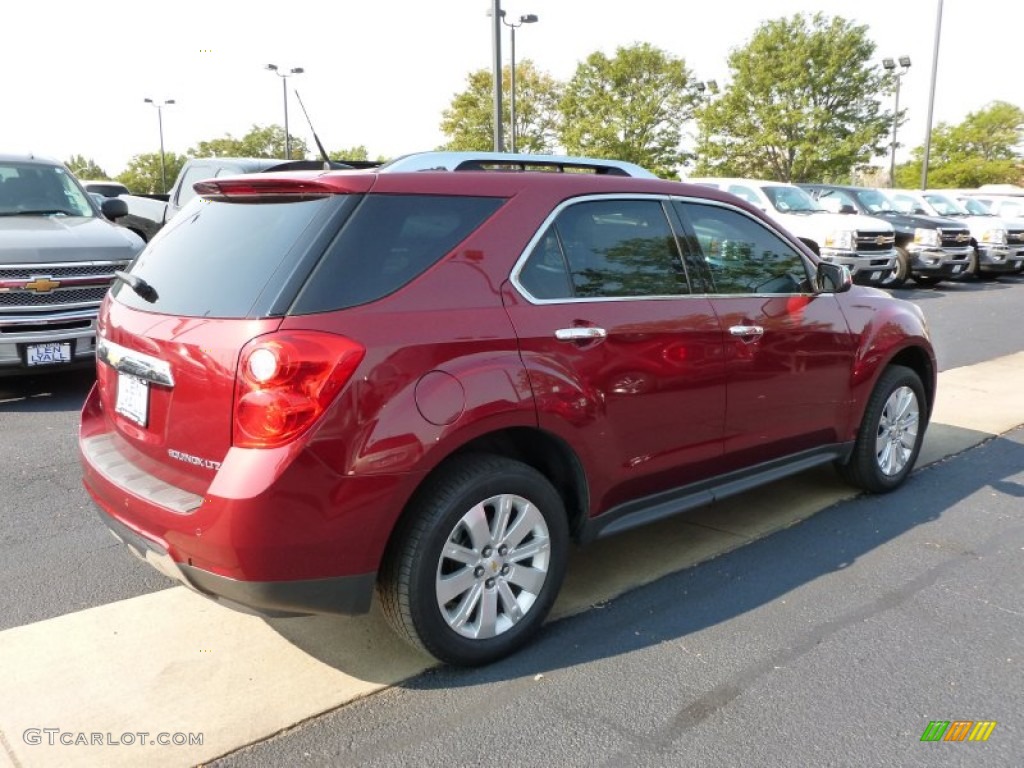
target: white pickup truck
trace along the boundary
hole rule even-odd
[[[793,184],[741,178],[688,178],[686,182],[711,186],[736,195],[759,208],[818,253],[823,259],[847,266],[857,283],[882,284],[892,275],[896,266],[895,233],[891,224],[881,219],[860,215],[843,215],[827,212],[802,189]]]

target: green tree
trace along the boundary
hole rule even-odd
[[[77,154],[72,156],[64,163],[73,174],[80,179],[93,180],[109,180],[110,176],[90,158],[85,158],[83,155]]]
[[[700,148],[696,172],[701,175],[742,176],[796,182],[848,179],[854,168],[884,154],[893,116],[882,109],[879,96],[891,90],[893,81],[874,64],[875,44],[867,37],[867,28],[838,17],[796,15],[763,23],[745,46],[733,50],[728,59],[732,80],[719,98],[712,100],[700,111]]]
[[[342,162],[346,160],[360,160],[364,161],[369,160],[367,147],[360,145],[355,147],[333,151],[327,153],[330,159]]]
[[[674,176],[686,157],[680,146],[683,124],[692,117],[697,98],[696,85],[682,58],[677,58],[647,43],[637,43],[630,47],[619,47],[613,59],[598,51],[580,63],[573,77],[566,87],[561,106],[560,141],[568,153],[619,159],[634,162],[664,176]]]
[[[969,113],[963,121],[956,125],[941,123],[933,129],[931,137],[928,183],[930,187],[961,188],[974,188],[984,184],[1024,182],[1024,160],[1019,149],[1024,143],[1024,110],[1008,102],[996,101],[977,112]],[[896,168],[896,182],[898,186],[915,187],[920,183],[924,151],[922,145],[913,150],[911,161]]]
[[[277,125],[261,126],[254,124],[247,134],[240,139],[228,134],[220,138],[200,142],[195,146],[189,149],[187,154],[191,157],[232,157],[285,158],[285,133],[283,127]],[[301,159],[306,157],[309,151],[306,142],[300,138],[290,134],[291,154],[292,159]]]
[[[546,73],[540,72],[529,59],[516,64],[516,151],[526,153],[550,153],[555,145],[561,84]],[[482,69],[467,75],[467,89],[454,95],[449,107],[442,112],[441,130],[448,139],[443,149],[454,151],[489,151],[493,149],[493,95],[492,74],[490,70]],[[502,111],[505,140],[509,145],[511,110],[510,94],[511,82],[511,69],[507,67],[502,71],[503,87]]]
[[[159,152],[137,154],[131,158],[125,171],[116,176],[117,180],[129,188],[133,193],[142,194],[161,193],[167,191],[162,188],[161,163],[161,157]],[[185,155],[178,155],[172,152],[165,152],[167,188],[170,188],[187,159]]]

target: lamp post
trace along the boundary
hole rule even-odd
[[[703,109],[709,104],[713,96],[718,94],[719,88],[716,80],[712,79],[705,81],[697,81],[695,85],[698,94],[697,98],[701,103],[699,108]],[[705,132],[703,124],[701,125],[697,137],[697,152],[693,153],[695,161],[698,152],[704,151],[708,138]],[[697,118],[700,123],[704,122],[699,114]]]
[[[895,78],[895,106],[893,118],[892,141],[890,164],[890,189],[895,187],[895,157],[897,145],[896,139],[899,114],[899,99],[901,80],[911,65],[910,56],[899,56],[898,63],[900,68],[897,72],[897,63],[891,58],[883,58],[883,68],[893,74]]]
[[[492,63],[493,95],[493,148],[495,152],[503,152],[502,95],[501,56],[501,24],[504,13],[500,6],[500,0],[492,0],[492,6],[488,11],[492,24],[492,47],[493,59]]]
[[[145,98],[144,102],[150,104],[156,108],[158,113],[158,120],[160,143],[161,177],[162,186],[161,193],[166,195],[167,189],[165,156],[162,126],[162,107],[172,105],[176,103],[174,99],[168,99],[158,103],[150,98]]]
[[[293,68],[287,71],[282,71],[274,64],[266,64],[266,69],[273,72],[282,78],[284,113],[285,143],[285,159],[290,161],[290,138],[288,116],[287,78],[292,75],[302,74],[305,70],[300,67]]]
[[[943,0],[938,0],[934,40],[928,111],[927,116],[927,123],[922,166],[921,185],[922,190],[927,189],[927,183],[931,142],[932,124],[936,86],[939,49],[941,37],[941,28],[943,12]]]
[[[510,44],[511,72],[510,83],[511,98],[510,105],[510,153],[516,153],[516,74],[515,41],[516,30],[524,24],[537,22],[539,18],[534,14],[520,15],[518,22],[510,22],[505,19],[505,11],[501,11],[501,21],[511,29]]]

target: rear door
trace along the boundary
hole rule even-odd
[[[503,295],[515,329],[538,407],[539,426],[569,442],[582,459],[591,491],[591,510],[594,515],[628,498],[656,493],[700,478],[720,456],[725,403],[722,336],[709,299],[691,293],[686,268],[670,226],[663,199],[601,196],[561,206],[535,238]]]
[[[851,406],[850,387],[856,344],[833,294],[816,294],[811,290],[810,267],[801,254],[776,233],[749,214],[731,206],[692,201],[678,201],[674,204],[688,234],[687,245],[698,254],[708,284],[707,295],[724,332],[728,403],[724,431],[724,470],[737,469],[837,442]]]

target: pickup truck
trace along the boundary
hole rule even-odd
[[[863,215],[841,216],[828,212],[817,204],[806,191],[793,184],[751,179],[725,178],[691,178],[686,181],[717,188],[735,195],[758,207],[801,240],[825,260],[846,266],[857,283],[878,285],[889,282],[897,267],[897,253],[894,247],[895,236],[893,226],[885,220]]]
[[[28,155],[0,155],[0,376],[36,373],[95,366],[96,319],[99,307],[118,271],[126,269],[145,245],[138,237],[125,229],[114,225],[111,220],[122,218],[127,208],[120,199],[104,199],[98,204],[60,161]]]
[[[192,187],[196,182],[217,177],[263,172],[306,170],[319,170],[324,168],[325,160],[297,160],[289,161],[273,158],[212,157],[188,159],[182,168],[168,194],[132,195],[120,195],[128,207],[128,214],[118,223],[134,232],[147,242],[196,195]],[[325,161],[332,169],[343,169],[375,167],[379,162],[347,160],[345,162]]]
[[[885,193],[876,189],[853,186],[822,184],[800,184],[824,208],[834,213],[867,215],[881,218],[891,223],[895,231],[897,255],[896,268],[886,287],[901,287],[910,277],[919,285],[934,285],[947,278],[965,276],[970,273],[973,250],[970,233],[962,223],[933,215],[925,215],[908,206],[898,209]]]
[[[191,159],[186,161],[169,192],[161,195],[120,195],[128,207],[128,214],[118,223],[134,232],[147,242],[189,201],[195,196],[193,185],[197,181],[223,176],[261,172],[283,164],[283,160],[269,158],[238,158],[217,157]]]

